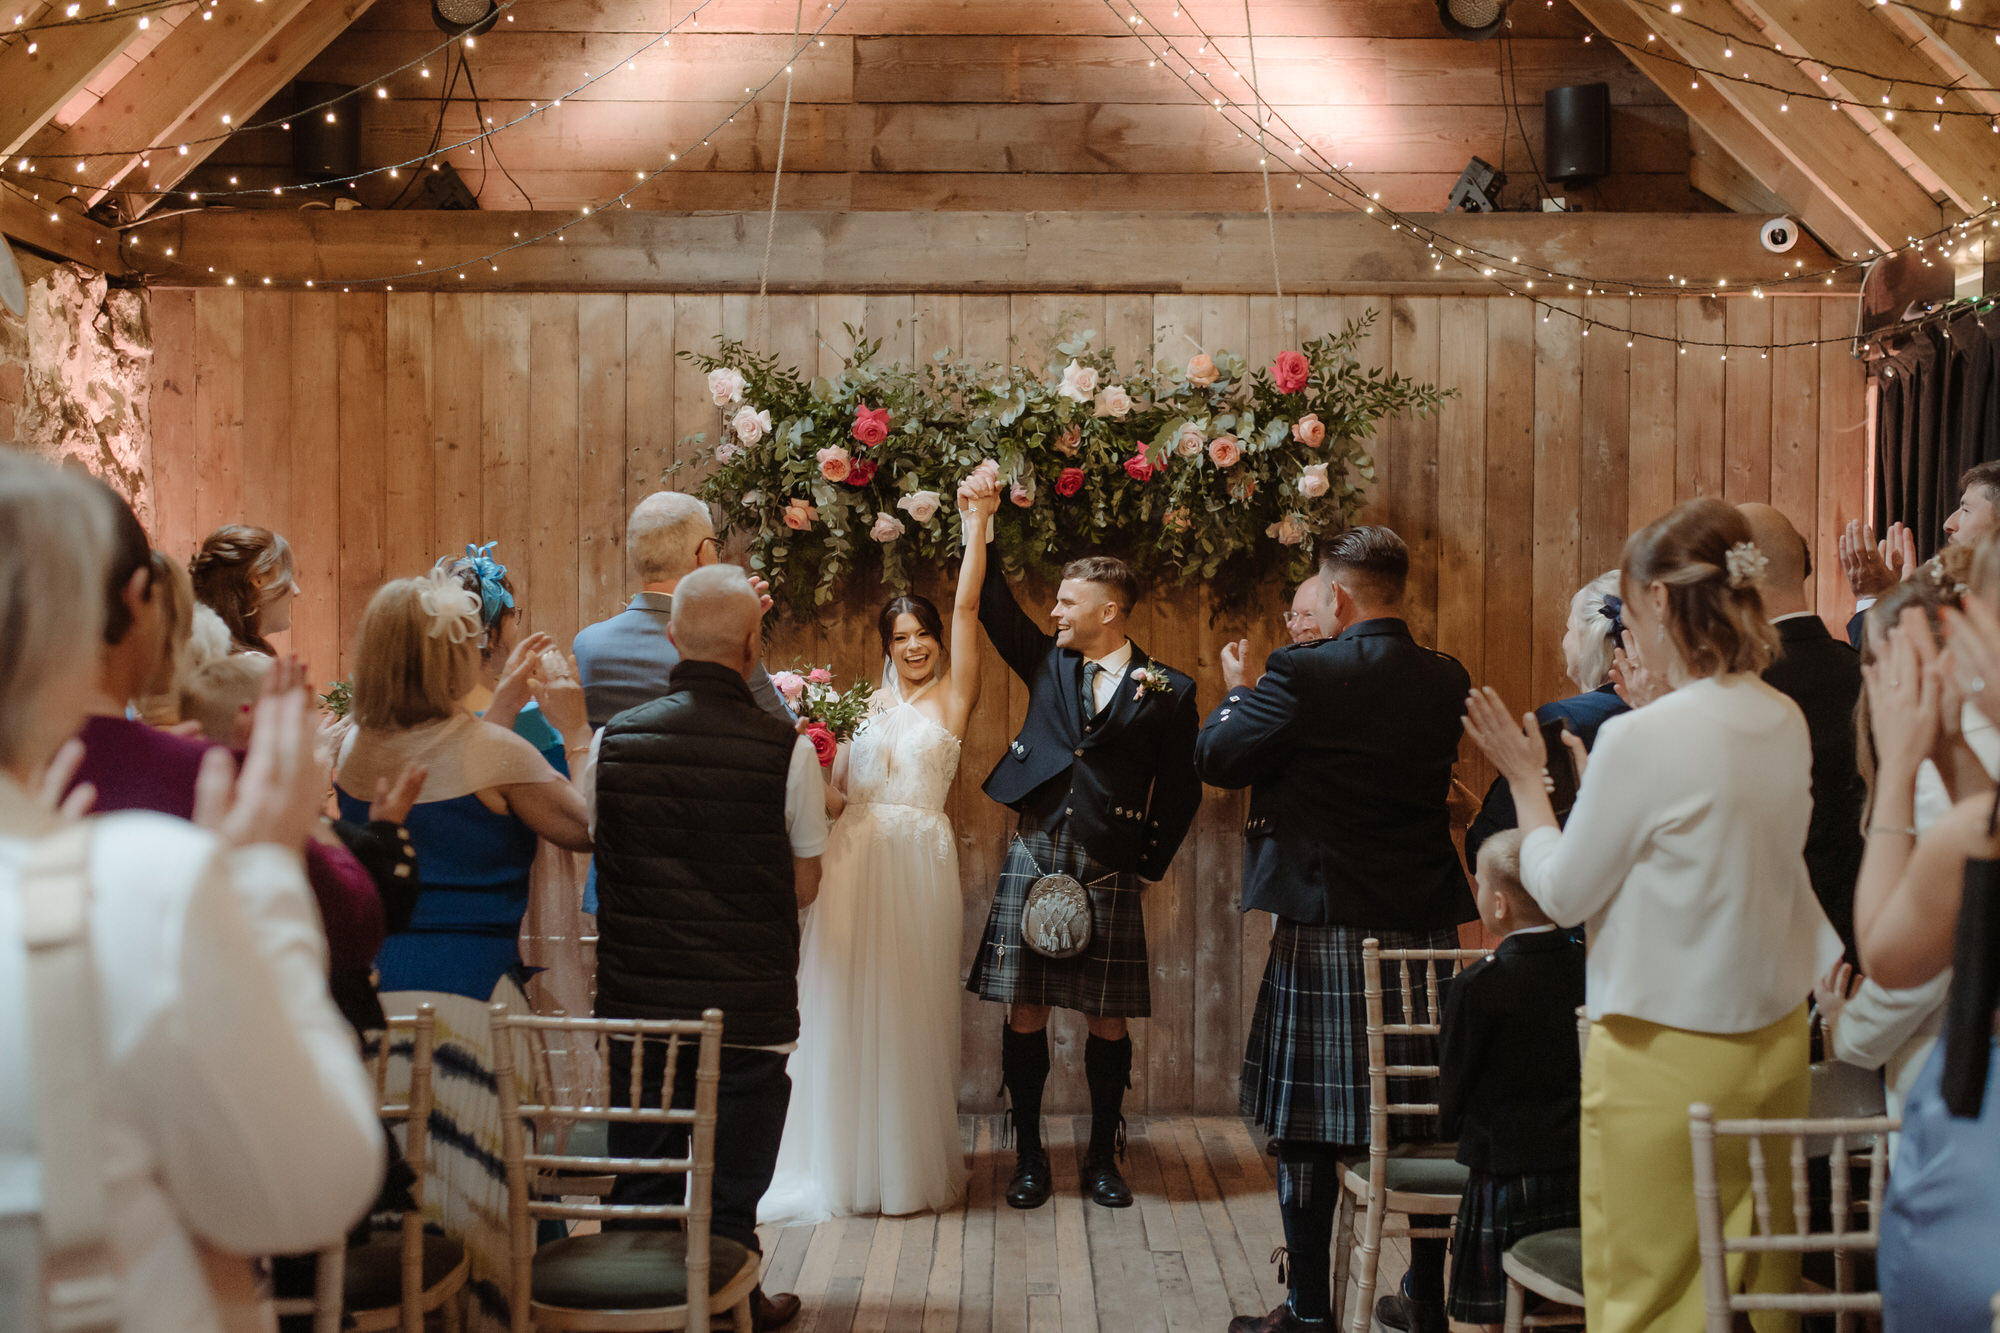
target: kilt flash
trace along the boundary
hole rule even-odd
[[[1142,906],[1144,883],[1135,873],[1112,873],[1092,859],[1062,825],[1050,832],[1025,817],[1009,846],[987,923],[965,987],[980,998],[995,1002],[1045,1005],[1099,1017],[1143,1018],[1150,1015],[1149,971]],[[1050,959],[1028,948],[1022,938],[1022,914],[1029,889],[1043,874],[1069,874],[1087,887],[1091,913],[1091,941],[1083,953],[1071,959]]]
[[[1368,1143],[1368,1089],[1363,940],[1375,937],[1385,949],[1458,948],[1456,928],[1414,931],[1303,924],[1280,917],[1276,927],[1249,1034],[1240,1087],[1240,1111],[1278,1139],[1355,1147]],[[1387,1037],[1388,1064],[1435,1064],[1436,1039],[1428,1036]],[[1434,1138],[1434,1118],[1398,1116],[1391,1121],[1391,1136],[1401,1142]],[[1435,1100],[1435,1083],[1410,1081],[1390,1079],[1391,1101]],[[1392,1024],[1402,1021],[1400,991],[1392,984],[1384,990],[1385,1020]]]

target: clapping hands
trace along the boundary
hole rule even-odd
[[[203,757],[196,784],[194,822],[218,834],[228,844],[240,847],[266,842],[302,851],[321,814],[328,788],[328,769],[315,755],[316,714],[309,704],[305,667],[294,657],[272,663],[257,703],[247,753],[239,775],[233,756],[225,747],[211,748]]]
[[[1622,642],[1613,646],[1613,662],[1609,672],[1618,697],[1630,708],[1637,709],[1669,692],[1668,683],[1646,666],[1631,633],[1628,629],[1622,636]]]
[[[1916,568],[1917,558],[1913,532],[1902,522],[1892,523],[1884,538],[1878,542],[1871,527],[1864,526],[1859,520],[1850,520],[1839,538],[1838,553],[1841,568],[1855,597],[1876,597],[1910,576]]]

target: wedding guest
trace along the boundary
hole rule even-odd
[[[1295,590],[1291,604],[1284,617],[1288,637],[1292,644],[1307,643],[1323,637],[1316,616],[1318,591],[1315,579],[1307,578]]]
[[[1879,768],[1854,916],[1862,960],[1872,979],[1893,990],[1921,987],[1952,965],[1962,906],[1988,898],[2000,849],[1990,792],[1964,798],[1917,839],[1914,822],[1915,773],[1928,752],[1957,683],[1992,718],[2000,709],[1987,678],[2000,679],[2000,620],[1987,599],[2000,580],[2000,542],[1981,545],[1975,573],[1981,593],[1966,599],[1963,611],[1943,613],[1952,647],[1941,660],[1925,626],[1910,612],[1888,634],[1884,654],[1864,670]],[[1968,940],[1948,998],[1945,1042],[1932,1047],[1905,1100],[1901,1142],[1883,1213],[1879,1262],[1886,1329],[1891,1333],[1960,1333],[1988,1327],[1993,1254],[2000,1245],[2000,1073],[1989,979],[1998,960],[1989,942]]]
[[[1458,1145],[1456,1159],[1471,1170],[1453,1235],[1448,1317],[1454,1321],[1495,1327],[1504,1320],[1507,1284],[1500,1260],[1508,1248],[1529,1234],[1578,1225],[1578,1147],[1580,1063],[1574,1014],[1585,998],[1585,949],[1556,928],[1519,881],[1521,833],[1504,830],[1486,841],[1477,860],[1477,904],[1483,927],[1501,942],[1490,956],[1455,975],[1447,990],[1440,1039],[1439,1134]]]
[[[671,672],[680,655],[669,633],[672,599],[680,580],[695,570],[716,563],[722,550],[707,503],[689,494],[662,490],[646,497],[634,509],[627,526],[627,558],[632,575],[642,586],[623,612],[578,631],[573,644],[593,728],[602,727],[617,713],[655,699],[667,693]],[[794,719],[772,686],[760,660],[749,679],[753,695],[766,712],[791,724]]]
[[[1277,915],[1241,1075],[1241,1110],[1276,1140],[1290,1289],[1287,1301],[1266,1315],[1237,1317],[1231,1333],[1266,1333],[1325,1326],[1330,1313],[1330,1261],[1343,1158],[1369,1143],[1369,1094],[1362,944],[1373,937],[1385,948],[1456,949],[1459,924],[1477,915],[1450,831],[1448,805],[1469,676],[1456,660],[1415,643],[1403,615],[1410,556],[1403,541],[1387,527],[1362,525],[1328,539],[1322,548],[1316,619],[1329,638],[1275,650],[1254,687],[1245,681],[1246,642],[1227,646],[1221,656],[1227,694],[1205,723],[1196,744],[1196,771],[1210,785],[1252,789],[1245,840],[1241,907]],[[1445,1241],[1413,1239],[1406,1292],[1384,1297],[1377,1316],[1386,1327],[1443,1331]],[[1435,1047],[1430,1038],[1390,1038],[1391,1064],[1430,1063]],[[1412,1225],[1448,1228],[1450,1217],[1418,1217]],[[1388,1022],[1400,1022],[1401,1003],[1391,994]]]
[[[1604,721],[1629,710],[1611,677],[1613,655],[1624,630],[1618,572],[1613,570],[1596,577],[1572,596],[1562,646],[1567,675],[1581,693],[1543,704],[1535,710],[1538,725],[1561,721],[1588,751]],[[1517,826],[1517,819],[1511,789],[1505,776],[1495,777],[1479,810],[1465,834],[1464,853],[1467,865],[1475,865],[1484,840],[1497,832]]]
[[[219,616],[229,632],[232,652],[252,652],[276,656],[268,637],[292,627],[292,603],[298,592],[291,549],[282,535],[251,525],[227,525],[209,534],[188,566],[196,600]]]
[[[102,1188],[120,1329],[209,1333],[255,1325],[260,1294],[243,1255],[335,1245],[374,1197],[384,1158],[372,1084],[356,1056],[353,1038],[326,996],[323,943],[297,854],[323,795],[323,774],[312,765],[305,691],[294,687],[261,703],[259,732],[239,782],[225,754],[212,757],[204,774],[206,828],[140,811],[91,820],[77,872],[88,878],[88,938],[102,1042],[93,1096],[53,1107],[36,1105],[53,1071],[30,1037],[61,997],[44,993],[0,1007],[0,1214],[31,1219],[55,1195],[94,1184],[73,1171],[38,1182],[53,1123],[95,1134],[81,1149]],[[63,787],[67,770],[51,763],[97,693],[113,527],[101,493],[85,481],[11,449],[0,449],[0,617],[9,649],[0,659],[0,995],[30,995],[22,915],[23,876],[65,826],[41,791]],[[0,1285],[0,1326],[45,1327],[42,1284],[33,1276]]]
[[[162,624],[163,649],[155,676],[143,684],[133,706],[138,719],[157,726],[171,726],[180,723],[180,685],[191,663],[190,646],[195,608],[191,583],[183,565],[156,549],[151,554],[153,574],[151,582]]]
[[[785,1060],[798,1039],[799,913],[817,897],[827,835],[822,770],[812,744],[756,701],[750,685],[760,672],[760,597],[740,568],[712,565],[680,578],[669,623],[680,652],[666,694],[616,715],[593,742],[582,782],[592,810],[600,893],[597,1012],[606,1018],[693,1019],[712,1006],[724,1013],[725,1038],[718,1094],[719,1123],[712,1197],[716,1273],[727,1275],[759,1260],[756,1209],[773,1176],[791,1093]],[[687,1127],[612,1123],[609,1153],[626,1157],[685,1155]],[[612,1203],[679,1203],[684,1196],[685,1176],[619,1176]],[[797,1315],[800,1300],[791,1294],[768,1296],[759,1289],[752,1305],[757,1329],[779,1328]],[[660,1106],[665,1051],[653,1043],[641,1068],[646,1105]],[[631,1087],[630,1043],[612,1043],[609,1080],[613,1090]],[[671,1096],[673,1105],[692,1105],[695,1062],[683,1058]]]
[[[1753,541],[1768,563],[1760,591],[1767,615],[1779,634],[1779,653],[1762,675],[1766,682],[1796,702],[1806,719],[1811,747],[1812,818],[1805,846],[1805,860],[1814,891],[1849,955],[1853,958],[1852,892],[1863,850],[1861,827],[1865,789],[1857,767],[1855,711],[1861,690],[1859,657],[1853,648],[1832,638],[1824,621],[1810,610],[1806,589],[1813,572],[1808,544],[1783,513],[1767,504],[1738,505],[1750,528]]]
[[[1589,1326],[1595,1332],[1704,1327],[1687,1116],[1690,1104],[1707,1103],[1723,1118],[1802,1118],[1810,1096],[1806,994],[1841,952],[1815,896],[1801,852],[1811,821],[1810,735],[1798,707],[1760,678],[1778,646],[1758,589],[1765,565],[1742,514],[1717,499],[1686,502],[1629,537],[1622,562],[1623,618],[1649,669],[1672,688],[1601,729],[1567,825],[1559,830],[1541,781],[1545,759],[1539,730],[1524,727],[1490,688],[1471,695],[1466,729],[1513,786],[1522,827],[1521,880],[1554,923],[1588,927],[1587,1005],[1592,1025],[1584,1067],[1581,1149],[1583,1276]],[[1746,1159],[1724,1157],[1719,1182],[1727,1232],[1747,1234],[1752,1210]],[[1797,1254],[1745,1255],[1740,1286],[1753,1294],[1795,1290]],[[1771,1188],[1783,1198],[1790,1179],[1785,1162],[1770,1163]]]
[[[1918,565],[1914,533],[1900,521],[1892,523],[1881,542],[1858,520],[1849,520],[1838,542],[1840,564],[1857,604],[1847,628],[1850,645],[1860,649],[1864,630],[1863,617],[1872,601],[1912,574]],[[1985,461],[1970,468],[1959,478],[1960,504],[1942,525],[1947,544],[1976,548],[1989,537],[2000,534],[2000,461]]]

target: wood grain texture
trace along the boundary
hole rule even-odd
[[[1228,348],[1258,363],[1371,307],[1383,315],[1365,355],[1457,391],[1430,420],[1386,423],[1373,445],[1382,467],[1369,512],[1412,544],[1419,634],[1522,708],[1568,692],[1559,645],[1569,599],[1579,582],[1614,565],[1628,530],[1670,509],[1680,480],[1707,493],[1757,485],[1814,539],[1821,611],[1838,627],[1850,607],[1832,550],[1839,523],[1865,512],[1865,406],[1861,370],[1838,341],[1746,366],[1607,331],[1611,324],[1700,337],[1729,319],[1704,298],[1593,298],[1594,332],[1509,299],[1203,293],[879,293],[773,294],[765,316],[771,344],[816,372],[838,361],[851,323],[910,357],[948,345],[971,357],[1035,361],[1054,327],[1095,328],[1127,365]],[[616,611],[631,589],[623,558],[626,515],[677,459],[677,440],[720,425],[697,369],[673,356],[759,322],[754,295],[713,293],[301,293],[204,289],[155,295],[162,351],[154,364],[155,538],[185,546],[219,521],[260,521],[292,539],[301,583],[293,641],[323,681],[344,673],[354,625],[375,586],[472,541],[499,541],[534,628],[559,636]],[[1087,1327],[1069,1300],[1089,1270],[1088,1309],[1141,1308],[1170,1327],[1257,1301],[1269,1239],[1218,1241],[1215,1227],[1264,1169],[1254,1151],[1216,1176],[1203,1139],[1176,1133],[1145,1148],[1167,1205],[1132,1214],[1146,1260],[1099,1265],[1097,1246],[1129,1240],[1126,1223],[1052,1211],[1049,1224],[970,1211],[961,1231],[904,1227],[896,1244],[872,1227],[800,1250],[798,1275],[839,1296],[824,1317],[842,1328],[899,1312],[922,1271],[926,1328]],[[1147,902],[1156,1019],[1136,1025],[1132,1114],[1233,1111],[1248,1015],[1265,965],[1271,919],[1239,912],[1243,795],[1210,789],[1189,841]],[[1012,818],[978,790],[1025,711],[1025,691],[986,646],[979,665],[983,686],[948,809],[958,834],[966,959],[982,929]],[[1150,652],[1195,675],[1204,708],[1218,700],[1221,645],[1248,638],[1256,662],[1286,639],[1280,615],[1291,589],[1274,586],[1255,613],[1219,615],[1198,590],[1158,591],[1141,603],[1133,632]],[[843,676],[874,676],[881,661],[873,623],[880,590],[859,587],[825,627],[777,626],[769,660],[830,662]],[[961,994],[961,1106],[998,1110],[999,1009]],[[1849,302],[1800,296],[1757,302],[1778,341],[1844,334]],[[1081,1023],[1058,1017],[1047,1111],[1053,1118],[1085,1109]],[[953,572],[926,571],[917,588],[948,607]],[[1050,590],[1024,585],[1015,595],[1038,615]],[[1460,776],[1482,790],[1489,775],[1467,754]],[[1209,1251],[1189,1239],[1203,1218]]]

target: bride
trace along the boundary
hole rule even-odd
[[[958,767],[962,737],[978,695],[979,593],[985,570],[985,544],[968,540],[954,603],[949,656],[936,607],[922,596],[895,597],[883,608],[878,626],[886,659],[875,710],[836,760],[833,784],[845,801],[827,847],[821,892],[803,924],[799,983],[800,1039],[787,1067],[794,1086],[775,1175],[759,1207],[759,1222],[799,1223],[852,1214],[902,1215],[944,1210],[962,1198],[966,1176],[957,1111],[960,1035],[961,893],[954,830],[943,809]],[[976,534],[997,506],[997,495],[975,502],[964,527]]]

